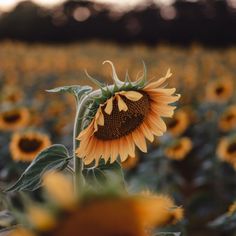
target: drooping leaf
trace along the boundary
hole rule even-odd
[[[38,154],[37,156],[23,173],[16,183],[12,186],[7,189],[6,191],[19,191],[26,190],[33,191],[41,186],[41,178],[43,174],[47,171],[52,170],[60,170],[65,169],[70,159],[68,152],[65,146],[58,144],[56,144],[49,147]]]
[[[55,89],[46,90],[47,92],[56,93],[70,93],[76,96],[77,99],[80,99],[82,95],[86,94],[87,93],[92,91],[92,87],[88,86],[72,85],[70,86],[65,86],[54,88]]]

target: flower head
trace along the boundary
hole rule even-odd
[[[229,101],[229,100],[232,96],[234,91],[234,85],[232,80],[230,79],[224,79],[220,80],[213,81],[207,86],[206,95],[208,100],[212,102],[221,103]]]
[[[189,138],[185,137],[184,137],[182,138],[181,138],[172,144],[168,147],[166,148],[165,153],[168,158],[174,160],[183,160],[190,151],[191,151],[192,147],[192,142]]]
[[[71,190],[66,194],[71,194],[71,198],[69,201],[73,198],[73,208],[68,208],[63,199],[63,204],[57,204],[52,207],[51,203],[58,202],[58,199],[61,199],[62,187],[68,186],[64,190],[64,196],[68,188],[71,184],[70,180],[60,173],[52,173],[44,175],[44,181],[54,183],[52,191],[48,191],[50,202],[41,202],[42,206],[36,205],[31,205],[27,206],[27,214],[28,224],[24,225],[27,229],[18,229],[12,232],[9,236],[13,236],[18,235],[17,232],[21,232],[20,236],[26,236],[30,235],[41,236],[45,235],[56,236],[74,235],[85,236],[109,236],[113,235],[142,236],[150,236],[154,228],[161,227],[179,222],[183,217],[183,209],[175,206],[173,200],[168,197],[163,195],[143,194],[129,195],[118,188],[112,194],[102,193],[100,191],[99,197],[92,196],[92,192],[85,194],[80,194],[79,199]],[[62,181],[64,186],[56,185],[57,181]],[[52,184],[46,183],[47,189]]]
[[[232,130],[236,128],[236,105],[234,105],[227,107],[227,108],[221,116],[219,122],[219,126],[222,131],[227,132]]]
[[[24,107],[19,107],[17,108],[9,109],[0,113],[0,130],[7,131],[14,131],[14,130],[26,127],[29,123],[30,119],[30,114],[28,109]]]
[[[233,135],[233,137],[226,137],[221,139],[218,146],[217,151],[218,157],[219,155],[220,160],[227,162],[232,165],[233,165],[234,168],[236,168],[236,139]]]
[[[85,164],[89,164],[95,161],[96,165],[102,157],[107,163],[108,159],[112,163],[120,156],[121,161],[125,161],[130,156],[135,157],[135,145],[143,152],[147,152],[146,138],[152,143],[154,140],[154,136],[162,136],[166,130],[166,126],[162,118],[165,117],[172,117],[175,107],[170,105],[179,100],[180,96],[175,94],[176,88],[167,89],[165,82],[172,75],[168,69],[166,76],[154,82],[146,83],[146,72],[145,70],[142,79],[135,83],[129,82],[121,82],[118,78],[112,64],[113,72],[113,78],[116,84],[111,88],[102,88],[103,96],[96,100],[93,108],[95,107],[92,119],[88,122],[88,126],[80,133],[77,139],[80,141],[80,145],[76,152],[78,157],[82,158]]]
[[[14,160],[17,161],[31,162],[36,156],[38,153],[47,147],[51,144],[49,137],[45,134],[39,132],[33,131],[27,131],[23,132],[17,132],[13,134],[10,144],[10,151]]]

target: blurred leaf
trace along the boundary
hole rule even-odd
[[[0,211],[0,227],[8,227],[12,225],[13,225],[14,221],[15,223],[15,218],[9,211],[5,210],[4,211]]]
[[[121,165],[117,161],[111,164],[106,164],[102,161],[98,167],[94,168],[85,168],[83,171],[86,181],[91,184],[97,184],[102,186],[105,184],[103,183],[108,183],[113,181],[117,181],[124,182],[124,178],[123,171]]]
[[[209,227],[212,228],[218,228],[226,230],[229,230],[236,229],[236,215],[235,213],[231,215],[230,215],[226,213],[227,214],[224,214],[220,216],[208,224]]]
[[[21,176],[15,184],[6,190],[7,191],[15,191],[28,190],[33,191],[38,188],[40,187],[42,174],[43,175],[46,171],[53,170],[60,170],[65,169],[70,159],[68,152],[65,146],[58,144],[51,146],[40,153],[37,156],[28,167]]]
[[[72,86],[65,86],[54,88],[55,89],[46,90],[47,92],[56,93],[70,93],[76,96],[77,99],[80,99],[82,95],[83,95],[88,92],[92,91],[92,87],[88,86],[70,85]]]

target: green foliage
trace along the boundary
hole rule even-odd
[[[53,145],[39,153],[29,166],[23,173],[16,183],[12,186],[7,189],[6,191],[19,191],[26,190],[33,191],[40,187],[41,183],[41,178],[44,173],[51,170],[63,170],[67,166],[70,159],[71,159],[69,156],[68,151],[65,146],[57,144]]]
[[[86,181],[90,184],[97,184],[97,185],[102,187],[103,185],[113,181],[113,180],[117,180],[121,182],[124,182],[123,170],[119,162],[115,161],[114,163],[110,164],[105,164],[104,161],[100,161],[100,164],[95,168],[86,168],[83,170],[83,174],[85,177]]]

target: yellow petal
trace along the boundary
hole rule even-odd
[[[111,98],[107,100],[106,109],[105,107],[105,111],[109,116],[112,112],[113,108],[113,97],[111,97]]]
[[[101,110],[98,116],[97,123],[98,125],[103,126],[104,126],[104,116],[102,112],[102,110]]]
[[[143,152],[147,152],[147,148],[145,139],[143,135],[139,133],[141,132],[138,130],[137,130],[133,132],[132,135],[134,141],[138,148]]]
[[[56,225],[56,220],[53,216],[53,215],[49,213],[49,211],[41,207],[34,206],[30,206],[27,210],[27,215],[29,220],[38,230],[43,231],[48,231],[55,227]]]
[[[172,76],[172,72],[171,74],[170,70],[169,68],[165,76],[159,79],[158,81],[154,82],[151,83],[146,86],[145,86],[143,90],[145,91],[151,89],[156,88],[162,85],[166,80]]]
[[[124,96],[128,99],[132,101],[136,101],[140,100],[143,96],[142,94],[136,91],[122,91],[118,93]]]
[[[48,172],[50,173],[46,173],[43,177],[43,183],[45,188],[48,193],[52,198],[57,203],[61,206],[66,209],[74,209],[74,208],[76,204],[76,200],[73,189],[73,184],[62,174],[54,172]]]
[[[116,96],[118,101],[118,105],[119,111],[127,111],[128,109],[127,105],[126,104],[118,94],[117,96]]]

